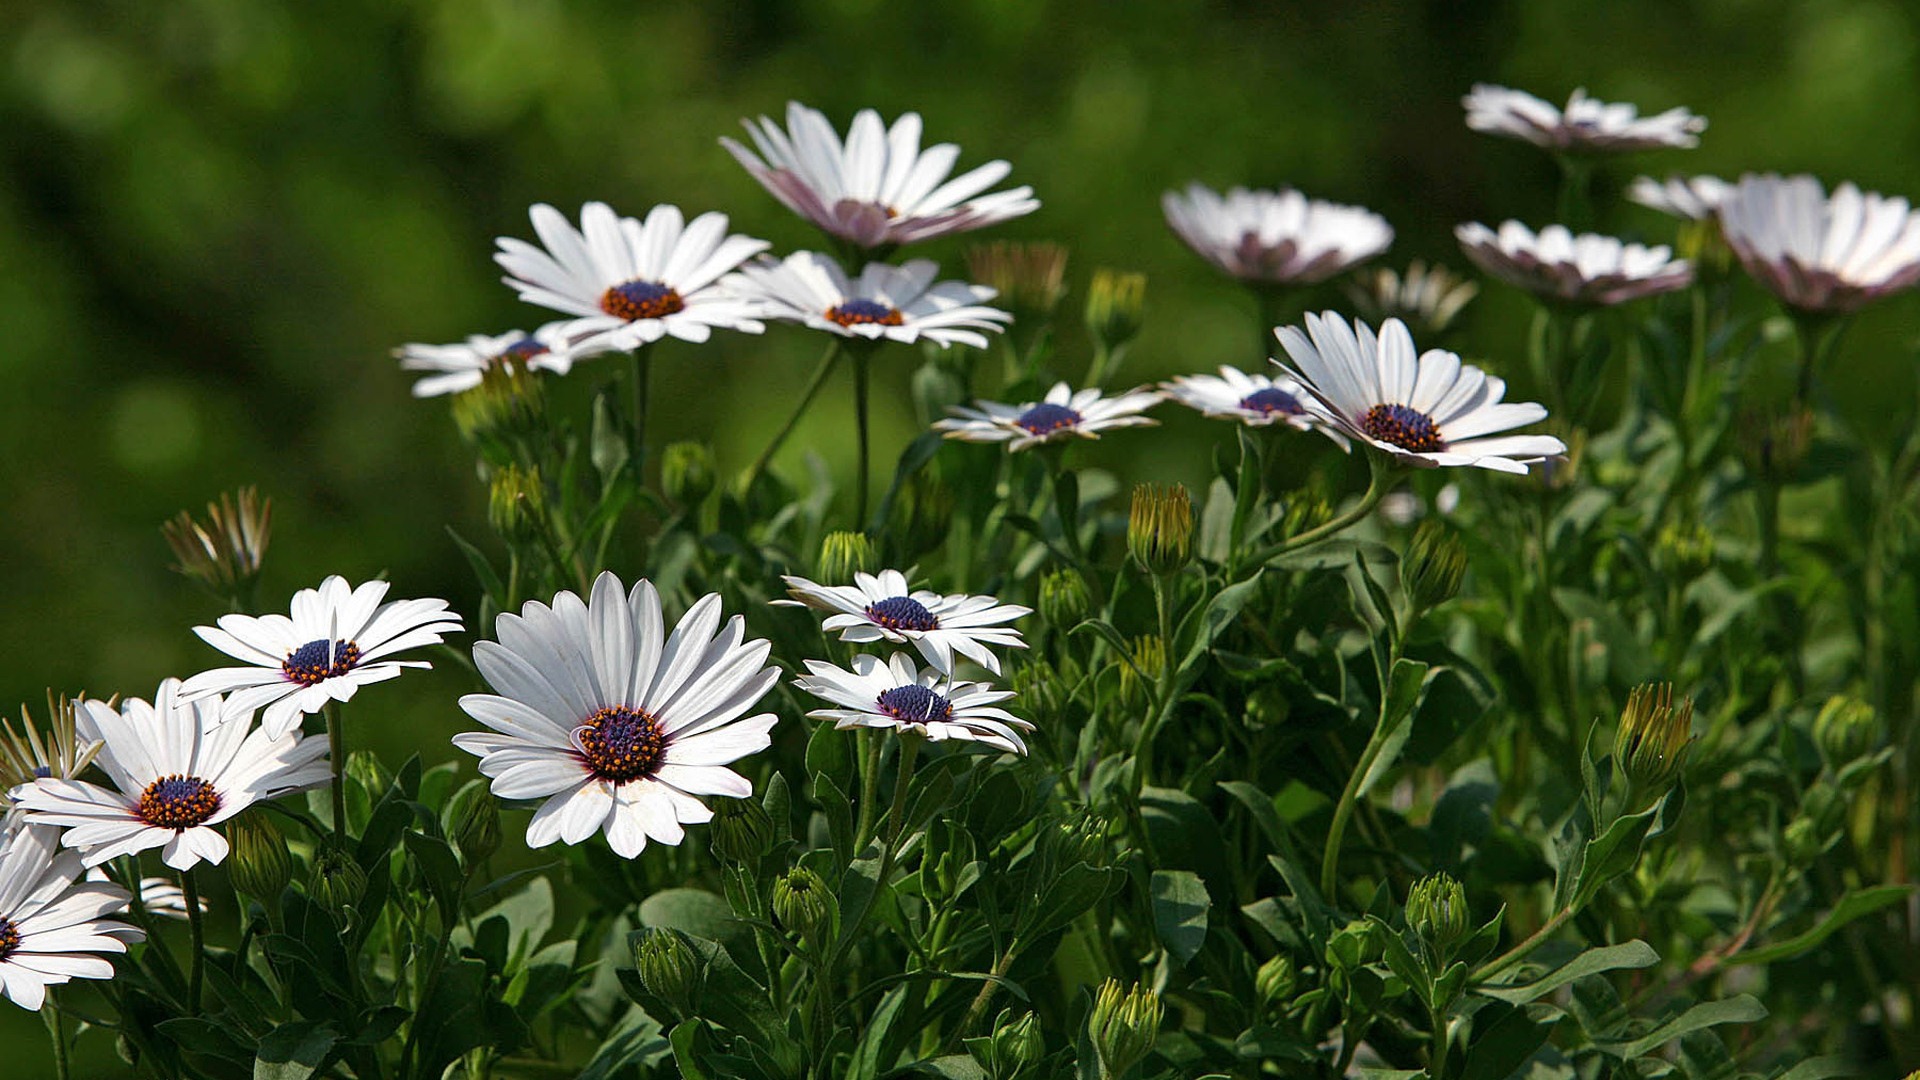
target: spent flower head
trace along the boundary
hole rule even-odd
[[[1677,779],[1692,741],[1693,701],[1684,696],[1675,704],[1672,683],[1647,683],[1633,689],[1621,714],[1614,749],[1615,762],[1636,789],[1646,792],[1663,793]]]
[[[1406,323],[1414,333],[1423,338],[1438,338],[1450,328],[1461,311],[1479,292],[1478,284],[1438,264],[1432,264],[1416,259],[1402,272],[1387,268],[1380,268],[1356,275],[1345,287],[1346,294],[1363,316],[1376,324],[1395,317]]]
[[[1064,275],[1068,259],[1068,250],[1064,245],[1047,241],[1001,241],[972,245],[964,252],[970,278],[990,286],[998,293],[998,300],[1012,310],[1017,319],[1043,319],[1051,314],[1066,294]]]
[[[105,744],[94,732],[81,733],[78,726],[76,700],[47,692],[47,723],[44,731],[23,704],[18,728],[9,720],[0,719],[0,796],[43,777],[71,780],[84,771]]]
[[[171,569],[198,582],[215,595],[228,599],[248,596],[259,576],[271,533],[272,499],[261,497],[257,489],[249,485],[209,503],[204,521],[197,520],[184,510],[160,527],[177,560]]]

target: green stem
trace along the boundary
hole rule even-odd
[[[872,837],[878,814],[877,809],[878,788],[885,734],[876,729],[864,728],[858,733],[863,751],[862,757],[863,769],[860,810],[855,839],[854,851],[858,854]]]
[[[1019,951],[1019,942],[1017,939],[1008,945],[1006,950],[994,965],[990,973],[992,977],[984,981],[961,1021],[948,1036],[941,1052],[949,1053],[959,1041],[982,1017],[1000,981],[1011,967]]]
[[[70,1074],[67,1043],[65,1035],[63,1016],[55,1000],[53,988],[48,987],[47,998],[41,1010],[42,1016],[50,1035],[53,1046],[55,1069],[57,1080],[69,1080]]]
[[[1356,524],[1368,516],[1387,493],[1398,471],[1386,454],[1367,450],[1367,458],[1370,469],[1369,485],[1359,502],[1346,512],[1321,525],[1262,550],[1248,561],[1248,565],[1261,566],[1279,556],[1307,547],[1335,535]]]
[[[332,774],[331,794],[332,800],[333,829],[336,840],[344,851],[347,832],[343,782],[345,763],[344,732],[337,702],[328,702],[324,707],[324,714],[329,740],[330,765]]]
[[[1134,758],[1132,792],[1136,801],[1144,788],[1149,771],[1154,737],[1165,718],[1171,711],[1174,676],[1174,657],[1170,603],[1166,579],[1160,574],[1151,575],[1156,607],[1158,632],[1162,648],[1162,664],[1158,676],[1153,710],[1142,719],[1133,749]]]
[[[1064,547],[1074,565],[1083,565],[1087,561],[1080,537],[1078,518],[1078,487],[1077,482],[1070,492],[1061,486],[1060,479],[1067,471],[1064,464],[1066,446],[1048,448],[1045,457],[1049,466],[1048,476],[1057,515],[1060,522]]]
[[[1322,897],[1333,898],[1336,885],[1341,842],[1358,800],[1361,786],[1385,747],[1386,742],[1390,678],[1399,656],[1398,642],[1393,642],[1385,665],[1380,674],[1380,706],[1375,726],[1359,760],[1352,771],[1336,806],[1323,855],[1321,879]]]
[[[857,479],[854,522],[856,530],[865,531],[869,496],[869,393],[871,348],[861,348],[854,352],[854,386],[857,451]]]
[[[203,919],[194,871],[190,868],[180,872],[180,880],[190,933],[190,944],[189,1007],[193,1015],[199,1015],[201,1010],[205,946]]]
[[[763,475],[774,456],[794,429],[829,376],[843,352],[841,339],[834,337],[821,357],[800,396],[793,410],[748,471],[745,487],[749,489]]]
[[[650,405],[650,363],[651,345],[641,345],[630,353],[630,381],[631,405],[629,458],[633,464],[633,474],[644,487],[645,467],[645,447]]]
[[[1435,1007],[1430,1010],[1430,1020],[1432,1028],[1427,1076],[1429,1080],[1444,1080],[1446,1061],[1450,1047],[1450,1034],[1444,1008]]]
[[[1469,980],[1473,984],[1483,983],[1517,964],[1546,941],[1556,931],[1576,913],[1571,905],[1555,913],[1534,933],[1505,953],[1474,971]]]

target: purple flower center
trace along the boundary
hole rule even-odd
[[[333,641],[319,639],[309,642],[290,653],[282,665],[285,677],[304,686],[311,686],[326,679],[345,675],[357,665],[360,659],[360,648],[352,641]]]
[[[495,357],[495,361],[524,363],[538,356],[546,354],[550,351],[547,346],[531,338],[523,338],[504,349]]]
[[[888,326],[903,326],[903,315],[898,309],[869,299],[854,298],[826,311],[826,318],[844,327],[865,324]]]
[[[1242,398],[1239,405],[1242,409],[1270,415],[1276,413],[1288,415],[1296,415],[1305,411],[1294,396],[1276,387],[1267,387],[1258,390]]]
[[[599,302],[601,310],[612,316],[630,321],[662,318],[683,311],[686,303],[674,288],[661,283],[636,280],[613,286],[605,291]]]
[[[881,600],[868,606],[865,612],[876,624],[890,630],[924,632],[939,629],[938,619],[921,603],[909,597],[899,596]]]
[[[877,697],[877,706],[883,714],[906,723],[922,723],[950,720],[954,710],[947,698],[922,685],[915,684],[888,689]]]
[[[21,943],[22,937],[17,925],[10,919],[0,916],[0,962],[4,962],[16,952]]]
[[[1074,427],[1083,420],[1081,413],[1065,406],[1051,403],[1041,403],[1031,407],[1015,420],[1015,424],[1036,436],[1045,436],[1059,430]]]
[[[157,779],[147,786],[141,795],[137,811],[139,818],[149,826],[166,829],[183,830],[201,825],[220,809],[221,801],[219,795],[210,782],[195,776],[176,774]]]
[[[668,740],[656,718],[647,712],[625,706],[600,708],[574,732],[575,742],[588,767],[596,778],[617,782],[622,782],[650,777],[663,765]]]
[[[1359,427],[1370,437],[1414,453],[1428,453],[1444,451],[1446,444],[1431,417],[1408,406],[1396,404],[1372,406],[1360,419]]]

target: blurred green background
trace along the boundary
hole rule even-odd
[[[1039,213],[985,235],[1068,241],[1075,305],[1095,264],[1147,272],[1150,321],[1124,378],[1256,362],[1251,302],[1177,243],[1160,220],[1158,194],[1189,180],[1297,188],[1383,212],[1400,234],[1381,266],[1424,257],[1464,268],[1450,232],[1462,220],[1550,222],[1556,172],[1533,147],[1467,132],[1458,100],[1475,80],[1499,81],[1560,101],[1576,86],[1653,111],[1683,103],[1711,119],[1700,148],[1622,162],[1602,178],[1601,221],[1610,231],[1667,241],[1671,222],[1608,197],[1637,171],[1807,171],[1893,194],[1920,194],[1920,5],[1889,0],[1637,0],[1471,4],[1377,0],[1336,4],[963,0],[921,6],[850,0],[683,5],[510,0],[105,2],[5,5],[0,126],[0,598],[0,704],[41,701],[45,689],[147,695],[161,676],[190,674],[218,660],[188,629],[221,613],[168,567],[159,522],[239,484],[256,483],[275,500],[275,537],[261,598],[269,608],[328,573],[393,577],[397,595],[444,595],[471,613],[477,592],[444,527],[484,534],[484,496],[440,402],[413,401],[390,349],[544,322],[503,287],[489,257],[495,235],[529,235],[527,204],[603,199],[636,216],[658,201],[731,213],[737,228],[789,250],[821,242],[742,172],[714,140],[798,97],[843,126],[859,106],[924,114],[929,139],[960,143],[963,168],[1002,156],[1045,204]],[[656,422],[662,437],[714,439],[725,469],[745,466],[804,380],[820,343],[811,333],[776,326],[762,338],[723,334],[704,347],[669,343],[655,356]],[[1834,392],[1854,412],[1912,390],[1912,295],[1872,308],[1850,338]],[[378,687],[384,750],[449,760],[461,676],[444,669]],[[1199,479],[1218,429],[1164,406],[1162,431],[1109,438],[1089,456],[1129,479]],[[1527,306],[1511,289],[1489,285],[1469,311],[1471,349],[1497,371],[1519,367]],[[885,459],[912,435],[907,351],[882,382],[878,455]],[[793,444],[847,464],[845,388],[834,389]],[[35,1019],[7,1009],[0,1030],[45,1054]],[[960,275],[966,236],[916,248]],[[601,360],[569,379],[591,386],[617,366]],[[109,1076],[102,1039],[82,1059]],[[11,1058],[7,1077],[49,1076]]]

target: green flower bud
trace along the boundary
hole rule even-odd
[[[940,475],[930,467],[916,472],[899,488],[889,509],[889,524],[894,542],[899,546],[904,561],[911,562],[941,545],[950,530],[955,501],[951,489]]]
[[[1469,912],[1463,886],[1448,874],[1441,872],[1419,879],[1411,887],[1406,905],[1406,915],[1409,925],[1435,955],[1444,959],[1450,957],[1452,949],[1470,933]]]
[[[228,599],[247,596],[258,577],[271,534],[271,499],[262,499],[254,487],[243,487],[236,493],[221,495],[219,501],[208,503],[206,522],[196,521],[184,510],[160,527],[177,560],[171,569],[197,581],[216,595]]]
[[[1146,278],[1144,274],[1122,272],[1101,268],[1095,271],[1090,285],[1085,313],[1086,325],[1091,336],[1109,351],[1119,349],[1137,337],[1142,324]]]
[[[1002,1012],[990,1038],[967,1040],[967,1047],[970,1054],[992,1080],[1012,1080],[1027,1068],[1040,1062],[1045,1057],[1045,1040],[1036,1016],[1031,1011],[1013,1019],[1007,1012]]]
[[[489,488],[488,521],[497,534],[511,542],[524,543],[539,538],[546,512],[545,486],[537,470],[508,464],[493,470]]]
[[[1858,699],[1836,694],[1824,704],[1813,723],[1814,740],[1829,767],[1835,770],[1850,762],[1866,756],[1874,750],[1879,740],[1879,722],[1876,710],[1870,705]]]
[[[1664,568],[1685,580],[1697,577],[1711,567],[1714,557],[1714,542],[1712,534],[1697,522],[1685,527],[1675,521],[1663,528],[1656,541],[1656,557]]]
[[[856,572],[873,573],[879,566],[878,555],[871,541],[863,532],[834,531],[827,534],[823,539],[816,572],[823,583],[834,584],[851,583]]]
[[[231,847],[231,857],[228,862],[230,881],[236,891],[269,904],[278,899],[290,880],[293,867],[291,855],[283,835],[260,812],[247,812],[230,821],[225,828],[225,835]]]
[[[1278,954],[1262,964],[1256,973],[1256,990],[1260,1003],[1269,1010],[1284,1010],[1286,1004],[1294,995],[1297,985],[1297,969],[1291,957],[1285,954]]]
[[[1086,619],[1092,608],[1090,591],[1085,580],[1078,571],[1069,567],[1063,567],[1047,573],[1040,583],[1039,611],[1044,621],[1055,630],[1070,630]]]
[[[1131,499],[1127,537],[1130,553],[1141,568],[1156,575],[1164,576],[1173,574],[1184,568],[1190,560],[1194,524],[1191,499],[1183,485],[1176,484],[1166,487],[1142,484],[1135,487]]]
[[[684,1019],[695,1014],[705,975],[704,966],[686,935],[675,929],[654,928],[645,931],[632,949],[636,971],[647,991],[668,1004],[676,1013],[675,1019]]]
[[[322,906],[337,913],[357,903],[366,885],[366,874],[349,853],[337,848],[329,847],[320,851],[314,860],[309,883],[309,893]]]
[[[1827,846],[1816,823],[1808,818],[1802,817],[1791,821],[1782,834],[1783,847],[1790,863],[1796,867],[1805,867],[1814,862],[1825,850]]]
[[[707,446],[698,442],[684,441],[671,444],[663,449],[661,459],[661,478],[663,491],[671,502],[680,509],[690,511],[698,509],[713,491],[716,484],[716,469],[713,454]]]
[[[467,866],[471,866],[483,861],[497,851],[501,840],[499,811],[497,802],[490,792],[488,781],[477,779],[468,782],[450,799],[442,813],[442,829]]]
[[[1466,551],[1455,531],[1437,519],[1427,519],[1416,529],[1401,565],[1403,587],[1417,610],[1429,610],[1453,598],[1458,592],[1467,564]]]
[[[1088,1021],[1090,1039],[1102,1068],[1103,1077],[1121,1077],[1147,1057],[1155,1043],[1162,1018],[1162,1006],[1156,994],[1136,983],[1130,988],[1124,988],[1116,979],[1108,979],[1097,993]]]
[[[1109,821],[1097,813],[1087,812],[1073,818],[1056,822],[1041,834],[1041,842],[1047,873],[1058,875],[1076,865],[1084,863],[1095,868],[1102,868],[1109,864]]]
[[[544,388],[537,373],[518,363],[498,363],[484,371],[481,384],[452,397],[451,409],[456,426],[464,438],[479,449],[486,460],[498,466],[514,460],[513,443],[517,438],[538,433],[545,425],[546,406]]]
[[[816,941],[830,928],[837,905],[817,873],[803,867],[794,867],[775,881],[772,894],[773,911],[780,924],[810,941]]]
[[[1266,683],[1255,688],[1247,697],[1244,714],[1245,723],[1251,729],[1257,730],[1284,723],[1290,715],[1291,705],[1286,693],[1278,684]]]
[[[711,848],[716,857],[725,862],[752,865],[771,851],[773,844],[773,821],[759,801],[749,798],[720,798],[713,803],[714,816],[710,822]]]
[[[1156,685],[1165,667],[1166,659],[1164,644],[1157,635],[1144,635],[1133,639],[1129,662],[1122,662],[1119,669],[1120,693],[1122,701],[1132,708],[1139,708],[1148,701],[1148,688]]]
[[[345,771],[346,775],[359,783],[371,799],[377,799],[393,785],[394,777],[377,755],[370,751],[354,751],[349,756]]]
[[[1621,715],[1614,751],[1615,762],[1635,787],[1647,792],[1662,793],[1671,786],[1679,774],[1691,742],[1692,700],[1684,697],[1675,706],[1671,683],[1650,683],[1634,688]]]
[[[1046,318],[1066,295],[1064,275],[1069,250],[1061,244],[1044,241],[994,241],[969,247],[964,254],[971,280],[991,286],[997,291],[996,303],[1014,313],[1017,319]]]
[[[1306,532],[1331,520],[1333,516],[1332,506],[1323,494],[1316,491],[1302,490],[1290,494],[1286,502],[1283,528],[1286,536],[1293,536]]]

